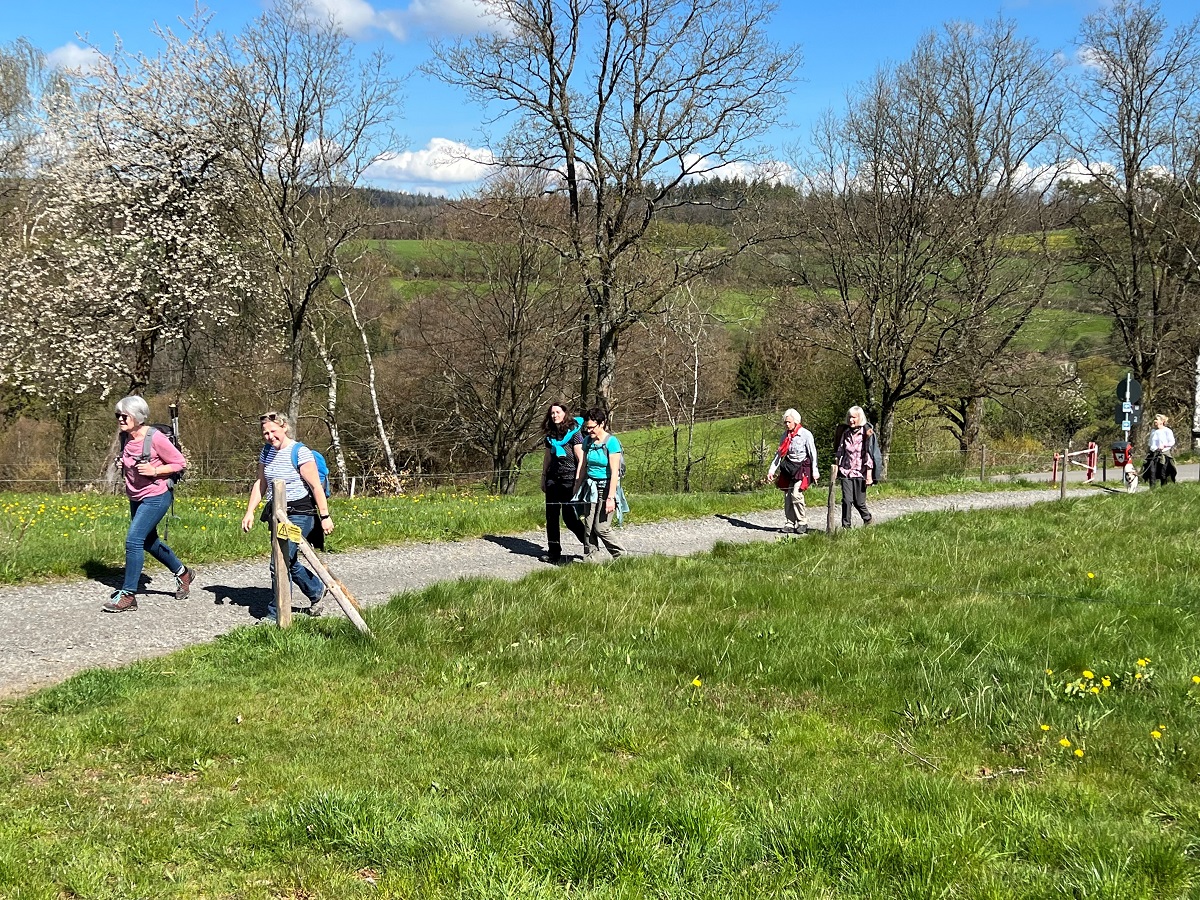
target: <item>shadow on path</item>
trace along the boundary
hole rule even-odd
[[[204,590],[214,595],[214,605],[229,605],[246,607],[252,616],[260,618],[266,615],[269,604],[273,596],[272,588],[258,586],[250,587],[232,587],[221,585],[207,585]]]
[[[546,552],[540,544],[514,536],[488,535],[483,535],[482,539],[497,545],[516,555],[531,557],[536,559]]]
[[[779,527],[763,525],[736,518],[732,516],[723,514],[719,514],[715,517],[736,527],[756,531],[774,533],[779,533]]]
[[[114,591],[122,587],[124,579],[124,568],[113,566],[95,559],[88,559],[79,568],[88,580],[98,583],[110,591]],[[140,577],[137,593],[145,596],[156,595],[174,598],[175,590],[173,584],[169,589],[161,588],[150,589],[151,579],[144,571]]]
[[[115,567],[94,558],[83,561],[80,570],[85,578],[115,590],[121,586],[123,579],[124,569],[120,567]]]

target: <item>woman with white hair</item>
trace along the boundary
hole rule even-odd
[[[157,525],[170,509],[172,499],[170,478],[186,469],[186,460],[166,435],[146,424],[150,414],[148,405],[141,396],[126,396],[116,404],[116,418],[122,442],[120,460],[130,506],[131,522],[125,542],[125,572],[122,587],[114,592],[102,611],[115,613],[137,610],[137,594],[147,552],[164,565],[175,577],[175,599],[188,598],[194,574],[157,535]],[[149,433],[150,447],[145,445]]]
[[[777,452],[768,470],[767,481],[773,481],[784,493],[785,524],[779,531],[803,536],[808,533],[804,492],[809,486],[820,479],[814,438],[811,432],[802,426],[800,412],[790,407],[783,415],[784,434]]]
[[[838,426],[834,440],[836,460],[841,491],[841,524],[843,528],[851,528],[851,509],[857,509],[864,525],[870,525],[873,519],[866,503],[866,487],[878,481],[882,466],[881,457],[874,429],[868,422],[864,410],[859,406],[852,406],[848,412],[846,422]]]

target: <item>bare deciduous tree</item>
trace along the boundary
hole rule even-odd
[[[534,233],[569,262],[587,300],[588,316],[582,323],[584,369],[580,395],[610,402],[622,335],[690,279],[723,263],[758,236],[751,232],[731,246],[652,248],[646,236],[662,210],[680,202],[674,193],[681,185],[727,166],[740,167],[755,161],[754,142],[779,118],[799,57],[795,49],[776,47],[768,37],[770,3],[752,0],[486,0],[498,26],[493,33],[437,47],[430,71],[482,102],[515,114],[515,124],[496,156],[497,165],[541,172],[546,189],[557,193],[565,213],[560,226]],[[587,368],[594,362],[594,388]]]
[[[363,303],[371,294],[380,292],[382,279],[375,267],[376,259],[365,251],[354,260],[338,261],[336,265],[337,281],[333,287],[335,301],[339,306],[343,305],[350,313],[351,320],[361,345],[366,374],[366,388],[368,393],[374,425],[390,478],[390,483],[399,486],[401,482],[390,435],[384,421],[379,398],[377,372],[368,326],[370,321],[363,311]]]
[[[798,276],[812,292],[801,309],[814,340],[852,360],[862,376],[869,415],[877,422],[886,470],[898,404],[929,390],[947,372],[955,375],[942,384],[969,399],[984,389],[985,366],[963,379],[965,361],[993,359],[1003,352],[1041,294],[1049,271],[1041,261],[1045,229],[1021,220],[1029,199],[1047,188],[1040,157],[1056,131],[1061,105],[1056,98],[1054,57],[1015,37],[1011,24],[999,20],[984,30],[957,24],[924,39],[906,63],[880,73],[853,97],[844,116],[828,115],[817,128],[812,155],[804,165],[806,185],[797,215],[804,228],[791,256]]]
[[[400,82],[389,72],[389,60],[381,52],[357,61],[352,42],[331,19],[319,19],[302,0],[283,0],[272,5],[235,40],[225,42],[221,100],[228,128],[236,135],[235,148],[253,214],[247,223],[263,256],[272,294],[282,315],[291,369],[289,418],[299,422],[304,372],[303,357],[307,316],[316,297],[335,269],[338,252],[378,220],[378,213],[355,196],[368,167],[397,143],[391,123],[399,108]]]
[[[413,305],[412,322],[433,364],[431,383],[436,387],[429,405],[442,409],[448,435],[484,454],[491,461],[493,486],[500,494],[514,491],[522,460],[534,446],[533,429],[551,400],[561,400],[561,389],[574,357],[571,326],[579,314],[578,294],[563,280],[561,260],[525,231],[505,233],[498,228],[485,232],[481,223],[492,217],[499,221],[512,220],[493,211],[497,205],[531,202],[520,196],[493,196],[481,202],[461,221],[462,249],[481,272],[479,283],[442,291]]]
[[[671,455],[673,488],[677,491],[691,492],[693,469],[706,458],[704,452],[697,456],[696,427],[708,370],[728,363],[728,354],[715,350],[725,330],[712,308],[714,298],[698,292],[689,284],[682,288],[659,315],[644,319],[642,324],[654,346],[658,368],[648,367],[644,374],[655,393],[661,410],[671,431],[672,450]]]
[[[1163,372],[1190,365],[1194,349],[1179,339],[1196,317],[1193,289],[1197,276],[1195,260],[1176,238],[1180,206],[1170,198],[1189,176],[1191,133],[1200,110],[1200,18],[1171,30],[1157,6],[1119,0],[1085,19],[1079,37],[1085,72],[1073,83],[1081,114],[1071,145],[1087,175],[1077,183],[1078,213],[1074,219],[1078,245],[1077,259],[1088,269],[1087,291],[1111,312],[1131,370],[1144,388],[1143,403],[1153,405]]]

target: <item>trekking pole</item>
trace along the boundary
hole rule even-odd
[[[178,403],[171,403],[168,408],[169,412],[170,423],[174,437],[174,441],[177,447],[183,446],[179,436]],[[170,489],[171,497],[171,501],[164,527],[164,540],[169,542],[169,522],[171,518],[177,517],[174,511],[174,505],[175,501],[174,488]]]

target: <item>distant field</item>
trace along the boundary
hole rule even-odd
[[[440,265],[440,256],[449,253],[457,242],[446,240],[379,240],[370,242],[371,247],[385,250],[396,265],[406,270],[410,270],[415,266]]]
[[[745,288],[739,287],[720,290],[714,311],[726,320],[731,327],[749,327],[758,323],[764,305],[778,293],[773,288]]]
[[[1103,315],[1058,309],[1040,309],[1034,311],[1025,326],[1017,337],[1016,344],[1021,349],[1041,351],[1076,351],[1074,355],[1080,355],[1079,350],[1089,349],[1093,351],[1103,347],[1111,335],[1113,324],[1112,318]]]
[[[746,488],[763,475],[776,446],[776,415],[750,416],[698,423],[694,435],[693,452],[692,490],[734,490]],[[617,435],[626,449],[630,486],[636,489],[654,492],[676,490],[676,443],[671,426],[660,426]],[[686,461],[686,428],[681,428],[678,437],[678,454],[679,478]]]

